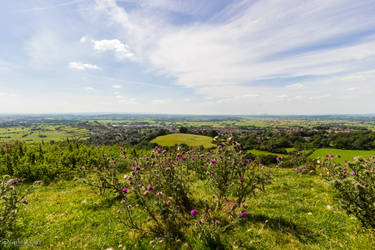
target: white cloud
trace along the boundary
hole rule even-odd
[[[119,98],[119,102],[120,104],[133,105],[138,105],[139,103],[136,98],[121,98],[120,100]]]
[[[76,70],[88,70],[86,69],[100,70],[101,68],[96,65],[91,64],[87,64],[79,62],[70,62],[69,64],[69,68]]]
[[[128,45],[127,45],[123,43],[119,40],[118,39],[115,39],[111,40],[92,40],[93,45],[94,49],[98,50],[99,51],[113,51],[115,55],[118,59],[130,59],[135,56],[134,55],[130,50]]]
[[[349,103],[338,103],[336,96],[363,96],[374,91],[374,77],[368,74],[358,72],[370,71],[375,52],[375,37],[369,34],[365,39],[356,36],[352,36],[353,32],[363,31],[375,24],[375,18],[364,10],[370,1],[357,2],[347,0],[337,1],[312,0],[302,4],[298,0],[274,1],[240,1],[214,15],[201,16],[195,20],[196,9],[191,1],[157,0],[124,0],[140,7],[128,8],[118,0],[96,0],[94,8],[87,8],[80,13],[91,23],[98,26],[97,32],[89,34],[90,28],[81,30],[72,36],[73,42],[65,44],[65,35],[57,36],[47,34],[33,40],[33,49],[39,53],[33,53],[33,59],[42,61],[46,65],[55,57],[64,64],[77,58],[96,64],[97,53],[91,53],[94,49],[98,52],[108,53],[120,59],[130,59],[148,72],[139,72],[139,76],[159,74],[158,79],[164,79],[168,84],[159,83],[171,97],[175,89],[171,83],[184,88],[190,88],[188,99],[194,100],[183,108],[178,105],[163,106],[161,111],[159,106],[153,107],[157,112],[181,112],[214,113],[271,113],[314,112],[343,110]],[[132,85],[146,89],[143,85],[117,79],[108,85],[121,84],[128,87]],[[125,104],[128,99],[115,92],[107,101],[117,104],[121,98]],[[375,103],[368,98],[360,98],[352,100],[368,108]],[[182,12],[193,13],[192,19],[176,20],[175,16]],[[146,102],[136,100],[141,102],[139,111],[155,112],[146,105],[151,105],[152,101]],[[121,65],[117,62],[109,74],[120,75]],[[88,46],[85,51],[77,40],[83,34],[87,35],[81,38]],[[290,84],[285,87],[285,82],[299,82],[304,86]],[[339,44],[351,37],[355,40],[351,43]],[[85,84],[99,86],[91,78]],[[112,81],[97,75],[97,81]],[[352,87],[361,89],[357,93],[349,92]],[[81,7],[86,7],[93,3],[88,1]],[[166,103],[162,100],[154,100],[154,103]],[[313,109],[304,103],[314,103]],[[74,50],[70,52],[70,46],[77,46]],[[135,66],[126,61],[126,66]],[[110,39],[103,41],[103,35]],[[156,99],[159,93],[153,93]],[[261,13],[268,13],[266,17]]]
[[[112,88],[117,89],[119,89],[123,87],[120,85],[112,85]]]
[[[356,87],[351,87],[346,89],[348,91],[356,91],[360,89]]]
[[[370,28],[375,24],[375,17],[368,12],[365,2],[358,6],[352,1],[331,1],[313,0],[303,4],[295,0],[285,2],[273,1],[242,2],[222,11],[219,15],[211,18],[217,22],[195,23],[191,25],[177,26],[170,22],[168,18],[158,15],[145,16],[146,10],[139,11],[123,9],[113,0],[97,0],[97,10],[108,16],[110,24],[122,30],[121,34],[127,42],[145,62],[151,64],[159,73],[176,79],[175,84],[194,89],[197,93],[218,98],[235,98],[238,94],[258,92],[265,87],[261,85],[253,86],[252,82],[276,78],[291,78],[309,76],[328,76],[332,74],[345,73],[361,67],[364,60],[375,55],[375,36],[369,36],[364,42],[335,47],[324,47],[332,41],[339,40],[341,36]],[[162,8],[168,11],[174,11],[168,7],[169,1],[141,1],[140,5],[145,8]],[[305,84],[297,83],[288,86],[289,90],[306,88]],[[266,89],[277,95],[275,88]],[[172,9],[178,9],[176,2]],[[215,92],[206,90],[215,88]],[[262,14],[267,12],[267,18]],[[354,16],[358,18],[346,18]],[[222,90],[217,86],[223,86]]]
[[[91,87],[87,86],[89,87],[84,87],[84,90],[88,91],[92,91],[96,90],[92,87]]]
[[[166,105],[171,103],[171,100],[167,99],[155,99],[154,101],[153,99],[151,103],[154,105]]]
[[[294,83],[296,84],[292,84],[285,86],[285,88],[300,89],[304,87],[305,86],[301,83]]]
[[[0,97],[16,97],[17,95],[17,94],[5,92],[0,92]]]

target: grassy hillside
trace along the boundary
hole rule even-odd
[[[324,157],[328,154],[329,155],[334,155],[336,159],[334,159],[338,162],[342,163],[347,160],[349,161],[353,160],[354,157],[362,157],[375,156],[375,150],[370,151],[364,150],[347,150],[337,149],[327,148],[323,148],[315,151],[314,152],[310,157],[311,158],[320,158]],[[341,155],[341,158],[336,158],[337,155]]]
[[[201,146],[201,145],[206,148],[216,147],[215,146],[212,142],[212,138],[210,137],[198,135],[189,134],[175,133],[176,134],[171,134],[163,136],[160,136],[151,141],[153,143],[157,143],[158,145],[165,146],[171,146],[185,144],[189,146]]]
[[[240,245],[248,249],[368,249],[374,243],[375,235],[361,227],[359,222],[353,217],[349,216],[335,203],[332,189],[321,177],[314,175],[297,175],[291,170],[279,169],[275,174],[273,184],[267,188],[265,193],[258,193],[257,198],[250,199],[247,203],[249,207],[249,213],[248,220],[243,222],[242,226],[232,231],[225,237],[235,242],[233,247]],[[29,203],[21,212],[24,219],[20,237],[23,241],[34,242],[41,241],[41,248],[76,248],[99,249],[111,248],[116,249],[162,249],[158,242],[147,238],[135,239],[131,233],[120,223],[118,211],[120,204],[120,200],[114,200],[107,196],[99,196],[91,189],[80,182],[68,181],[63,181],[46,186],[42,186],[28,197]],[[194,185],[197,195],[210,197],[210,192],[204,184],[199,182]],[[196,245],[195,235],[187,235],[189,243],[184,245],[183,249],[202,248]]]

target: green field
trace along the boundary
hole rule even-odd
[[[205,136],[189,134],[175,133],[176,134],[171,134],[163,136],[160,136],[151,141],[151,143],[155,143],[162,146],[171,146],[185,144],[189,146],[201,146],[201,145],[206,148],[216,147],[214,146],[216,145],[212,143],[213,138]]]
[[[327,154],[330,155],[334,155],[337,162],[342,163],[346,161],[346,160],[349,161],[353,160],[354,157],[359,157],[357,156],[364,157],[375,156],[375,150],[370,151],[364,150],[346,150],[338,149],[326,148],[322,148],[315,151],[314,152],[314,153],[310,155],[310,158],[324,158]],[[342,158],[336,158],[339,154]]]
[[[253,150],[248,150],[247,153],[250,153],[254,155],[270,155],[279,156],[277,155],[284,157],[288,156],[285,154],[272,153],[272,152],[263,151],[255,149],[251,149]]]
[[[319,176],[315,175],[298,175],[293,170],[280,169],[275,172],[272,185],[268,186],[265,193],[257,193],[257,198],[248,199],[249,210],[248,219],[242,223],[240,227],[234,230],[230,230],[223,236],[223,240],[229,240],[243,246],[237,249],[370,249],[374,244],[375,236],[372,232],[361,227],[359,221],[355,218],[346,214],[334,200],[334,192],[328,183]],[[70,249],[163,249],[162,245],[157,241],[151,242],[150,238],[135,238],[134,234],[130,233],[120,221],[121,216],[118,212],[120,206],[120,200],[115,200],[108,196],[100,196],[89,187],[79,182],[71,181],[62,181],[47,185],[43,185],[27,197],[29,204],[21,210],[21,217],[25,219],[20,226],[20,240],[31,242],[41,242],[41,249],[59,248]],[[194,184],[195,195],[211,197],[211,192],[204,183],[198,182]],[[188,243],[181,249],[206,249],[198,245],[194,234],[186,232]]]
[[[27,143],[34,143],[55,141],[55,142],[64,140],[67,138],[77,138],[83,140],[89,138],[89,130],[83,129],[62,125],[34,125],[30,127],[18,127],[0,128],[0,142],[9,142],[18,140],[23,141]]]

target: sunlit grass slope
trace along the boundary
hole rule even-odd
[[[348,161],[352,161],[354,157],[364,157],[375,156],[375,150],[368,151],[366,150],[347,150],[328,148],[322,148],[313,152],[313,154],[309,157],[314,158],[322,158],[326,156],[327,155],[334,155],[336,161],[342,163],[347,160]],[[340,157],[342,158],[337,158],[338,155],[342,156]]]
[[[212,142],[212,138],[210,137],[198,135],[188,134],[178,133],[174,133],[176,134],[171,134],[163,136],[160,136],[151,141],[153,143],[157,143],[158,145],[165,146],[171,146],[185,144],[189,146],[201,146],[201,145],[206,148],[216,147],[215,146]]]
[[[223,237],[223,241],[233,242],[233,248],[246,249],[373,249],[375,236],[372,232],[361,227],[359,221],[355,218],[346,214],[334,200],[334,192],[328,183],[319,176],[315,175],[298,175],[292,170],[281,169],[276,171],[273,183],[267,187],[265,193],[258,192],[257,197],[247,201],[248,207],[248,217],[238,228],[231,230]],[[28,197],[29,204],[22,209],[21,215],[24,219],[20,232],[20,240],[31,242],[41,241],[41,249],[63,248],[68,249],[163,249],[159,243],[147,238],[136,238],[120,223],[119,216],[120,200],[114,200],[109,196],[98,196],[95,191],[79,182],[69,181],[62,181],[48,185],[43,185]],[[194,186],[194,194],[205,196],[209,199],[212,194],[205,184],[197,182]],[[188,243],[184,245],[182,249],[205,249],[197,244],[196,235],[186,234]]]

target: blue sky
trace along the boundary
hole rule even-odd
[[[0,113],[55,113],[88,112],[206,114],[322,114],[375,113],[375,0],[354,1],[350,0],[311,0],[307,1],[287,0],[282,1],[268,0],[249,1],[211,0],[62,0],[57,1],[29,0],[18,1],[2,0],[0,11]]]

